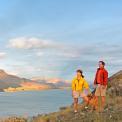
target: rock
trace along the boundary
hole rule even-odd
[[[61,107],[58,109],[62,110],[66,110],[68,108],[66,107]]]

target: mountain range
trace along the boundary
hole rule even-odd
[[[57,78],[58,79],[46,79],[38,78],[28,79],[19,77],[15,75],[12,75],[7,73],[3,70],[1,68],[0,73],[0,91],[6,91],[4,90],[9,91],[7,90],[12,91],[20,90],[18,91],[25,90],[35,90],[50,89],[54,89],[59,88],[68,87],[70,84],[62,80]]]

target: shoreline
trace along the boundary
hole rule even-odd
[[[5,90],[1,91],[0,92],[1,93],[12,93],[23,92],[27,92],[38,91],[42,91],[55,90],[59,89],[60,90],[67,89],[65,90],[69,89],[70,90],[72,88],[68,87],[62,87],[60,88],[50,88],[46,89],[34,90],[22,90],[18,91],[20,90],[16,91],[3,91]]]

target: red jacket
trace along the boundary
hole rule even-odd
[[[101,85],[107,85],[107,81],[108,81],[108,73],[107,70],[103,68],[103,69],[98,68],[96,73],[95,80],[94,80],[94,84],[97,84],[97,80],[99,76],[100,81],[99,81]],[[99,70],[100,71],[100,75],[98,75]],[[101,70],[101,71],[100,70]]]

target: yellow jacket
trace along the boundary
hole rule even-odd
[[[76,79],[75,77],[72,81],[72,90],[75,91],[82,91],[84,88],[87,89],[89,88],[89,86],[87,82],[84,78],[80,77],[82,78],[78,81],[77,77]]]

